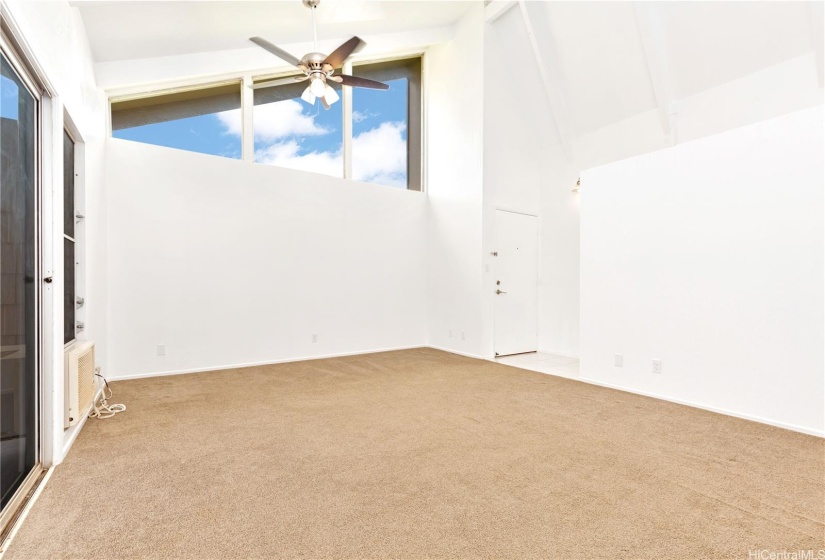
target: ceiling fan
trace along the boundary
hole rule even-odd
[[[328,55],[317,52],[317,34],[315,12],[321,0],[302,0],[304,5],[311,9],[312,17],[314,51],[299,59],[261,37],[252,37],[250,40],[281,59],[300,69],[304,75],[261,82],[251,85],[253,89],[265,88],[310,80],[310,84],[301,95],[301,99],[313,105],[318,97],[326,110],[340,97],[327,82],[331,81],[348,86],[387,90],[390,86],[381,82],[344,74],[335,74],[335,70],[340,68],[349,56],[363,48],[367,44],[358,37],[353,37],[341,45]]]

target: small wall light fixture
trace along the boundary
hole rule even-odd
[[[578,178],[576,183],[574,187],[571,192],[577,193],[580,192],[581,184],[581,180],[582,179]]]

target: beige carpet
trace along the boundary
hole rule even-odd
[[[115,401],[127,404],[129,411],[111,420],[90,420],[62,466],[58,467],[9,550],[8,559],[90,558],[566,558],[748,558],[748,551],[825,549],[825,446],[822,439],[587,384],[426,349],[114,383]]]

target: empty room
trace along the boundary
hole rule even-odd
[[[825,10],[823,1],[258,0],[0,0],[0,560],[185,559],[659,559],[825,560]]]

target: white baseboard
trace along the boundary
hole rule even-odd
[[[537,353],[556,355],[554,356],[559,356],[567,358],[576,359],[580,359],[580,356],[571,354],[567,352],[563,351],[548,350],[544,349],[539,349]]]
[[[477,359],[486,360],[491,359],[481,355],[469,353],[443,347],[428,345],[425,347],[437,350],[459,355],[466,357]]]
[[[420,344],[416,345],[394,347],[339,353],[311,356],[288,358],[258,362],[230,364],[224,365],[203,367],[180,370],[169,370],[165,371],[133,374],[129,374],[120,376],[113,375],[106,378],[110,381],[116,381],[175,375],[232,369],[270,365],[286,363],[362,355],[384,352],[414,349],[427,347],[425,345]]]
[[[579,376],[576,380],[595,385],[653,398],[687,406],[742,419],[761,423],[810,435],[821,437],[825,437],[825,431],[810,428],[758,416],[741,413],[690,401],[639,390],[615,384],[606,383],[585,377]]]
[[[690,401],[639,390],[616,384],[605,383],[591,378],[585,377],[580,374],[574,377],[560,374],[548,373],[543,371],[535,370],[523,365],[509,367],[516,367],[545,374],[590,384],[657,399],[729,416],[773,426],[809,435],[825,438],[825,431],[774,420],[769,418],[741,413]],[[441,348],[437,348],[445,351],[495,362],[500,363],[494,358],[485,358],[457,352]],[[553,354],[578,359],[578,357],[555,353]]]

